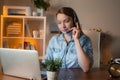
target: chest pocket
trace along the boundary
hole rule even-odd
[[[53,51],[55,53],[59,53],[60,51],[60,49],[58,48],[54,48]]]
[[[76,49],[70,49],[68,52],[69,58],[72,59],[76,59],[77,53],[76,54]]]
[[[54,48],[53,50],[53,54],[54,58],[61,58],[62,50],[59,48]]]

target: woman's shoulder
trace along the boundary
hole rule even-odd
[[[61,34],[56,34],[52,36],[52,39],[57,38],[61,36]]]
[[[87,40],[91,41],[90,37],[85,34],[82,34],[80,37],[81,40]]]
[[[56,34],[52,36],[51,39],[52,40],[58,40],[62,38],[62,34]]]
[[[80,41],[80,42],[82,46],[87,45],[85,46],[90,45],[92,44],[91,38],[90,40],[90,37],[84,34],[82,36],[81,34]]]

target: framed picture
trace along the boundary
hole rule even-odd
[[[30,7],[24,6],[3,6],[3,15],[16,15],[29,16],[31,15],[31,11]]]

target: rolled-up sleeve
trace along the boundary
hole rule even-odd
[[[86,36],[82,36],[84,37],[81,37],[81,40],[80,38],[82,46],[84,51],[89,57],[93,65],[94,60],[93,62],[93,53],[92,42],[90,38]]]

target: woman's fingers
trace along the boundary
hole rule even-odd
[[[79,28],[78,22],[77,21],[76,26],[78,30]]]

